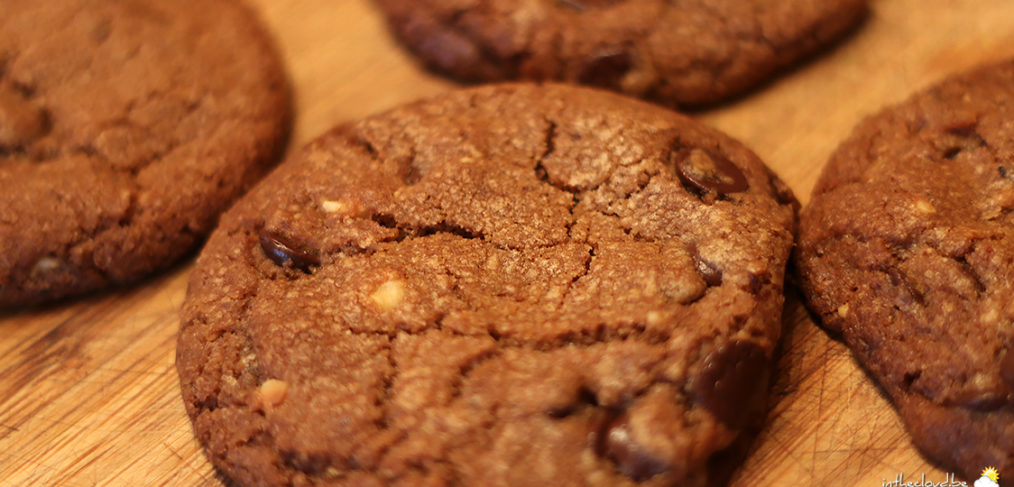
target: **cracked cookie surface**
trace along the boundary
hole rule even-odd
[[[127,0],[114,2],[99,0],[6,0],[0,4],[0,188],[0,306],[48,300],[135,280],[168,264],[190,249],[212,228],[219,213],[264,171],[281,149],[288,128],[289,100],[282,67],[253,13],[233,0]]]
[[[748,149],[718,132],[667,110],[604,92],[566,86],[496,85],[451,93],[336,128],[293,155],[226,214],[198,260],[184,304],[177,359],[184,400],[197,434],[213,463],[241,485],[707,485],[707,463],[736,440],[742,428],[754,420],[765,391],[766,369],[780,332],[783,271],[791,247],[795,205],[792,195]]]
[[[603,87],[673,106],[711,104],[745,91],[773,76],[776,72],[835,40],[860,21],[866,10],[866,0],[402,0],[377,0],[396,35],[429,66],[465,80],[480,81],[518,79],[563,81]]]
[[[1014,309],[1014,226],[1014,62],[1008,61],[956,75],[862,122],[832,157],[815,188],[811,205],[803,213],[797,261],[803,287],[811,306],[827,328],[841,332],[851,349],[890,395],[916,444],[928,455],[974,479],[983,466],[995,466],[1006,479],[1014,476]]]

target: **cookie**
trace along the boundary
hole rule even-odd
[[[211,461],[241,485],[704,485],[708,460],[732,443],[754,418],[765,392],[765,372],[780,331],[783,273],[793,238],[794,198],[753,153],[728,137],[673,112],[612,94],[568,86],[492,85],[422,101],[330,131],[288,159],[227,213],[197,261],[183,309],[177,359],[184,403]]]
[[[674,2],[661,0],[413,0],[377,0],[380,9],[387,15],[392,32],[431,68],[467,81],[523,80],[554,80],[604,87],[671,106],[711,104],[741,93],[774,76],[776,72],[837,39],[862,19],[867,8],[865,0],[739,0]]]
[[[974,479],[985,466],[998,467],[1002,478],[1014,477],[1014,353],[1014,288],[1014,76],[1014,60],[960,73],[862,122],[830,159],[802,216],[797,262],[801,283],[811,307],[827,328],[840,332],[855,355],[890,395],[916,445],[931,458]]]
[[[0,306],[44,301],[135,280],[169,264],[193,247],[213,228],[218,214],[256,179],[279,154],[288,130],[289,98],[281,63],[253,13],[233,0],[46,0],[4,0],[0,10],[0,188]]]

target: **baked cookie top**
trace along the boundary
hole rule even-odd
[[[771,77],[777,71],[838,38],[861,19],[866,10],[866,0],[400,0],[376,0],[397,36],[431,67],[465,80],[480,81],[516,79],[555,80],[603,87],[673,106],[712,103],[743,92]]]
[[[1014,477],[1014,352],[1014,305],[1014,225],[1014,62],[1008,61],[957,75],[863,121],[832,157],[814,190],[812,203],[803,213],[797,259],[802,284],[810,304],[828,328],[842,332],[847,343],[892,397],[917,445],[932,457],[975,478],[983,466],[996,466],[1003,476]]]
[[[167,264],[194,246],[213,226],[217,215],[269,165],[281,148],[288,127],[289,103],[283,71],[268,39],[251,12],[233,0],[4,0],[0,6],[0,188],[0,305],[40,301],[134,280]]]
[[[612,94],[567,86],[494,85],[447,94],[336,128],[292,156],[227,213],[198,260],[184,304],[177,359],[185,404],[211,460],[241,485],[635,485],[702,485],[707,481],[706,462],[730,444],[755,415],[772,349],[780,333],[783,270],[792,244],[794,198],[749,150],[723,134],[669,111]]]

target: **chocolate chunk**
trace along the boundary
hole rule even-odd
[[[291,263],[292,267],[302,270],[303,272],[310,273],[311,267],[319,266],[321,262],[319,257],[316,252],[300,248],[290,240],[276,234],[270,233],[262,233],[259,240],[262,249],[267,257],[277,265],[283,267]]]
[[[721,194],[727,194],[745,191],[749,187],[747,179],[740,169],[727,158],[711,150],[681,147],[674,152],[675,166],[680,179],[685,183],[703,192],[715,192]]]
[[[645,480],[669,470],[669,463],[655,456],[633,438],[629,422],[629,415],[625,412],[617,415],[604,422],[603,426],[598,438],[597,449],[599,454],[613,461],[622,473],[638,482]]]
[[[763,396],[767,386],[768,360],[766,353],[759,345],[743,340],[733,340],[720,346],[708,355],[699,374],[691,380],[690,388],[695,401],[713,413],[721,421],[731,426],[739,428],[747,425],[751,417],[750,412]]]
[[[616,50],[603,53],[595,57],[585,66],[580,75],[580,82],[589,85],[606,87],[609,86],[618,86],[626,74],[631,69],[633,62],[631,55],[627,52],[620,50]]]

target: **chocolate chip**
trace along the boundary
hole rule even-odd
[[[944,158],[950,160],[956,159],[962,152],[969,151],[985,146],[986,142],[977,131],[978,123],[976,120],[966,120],[964,121],[956,121],[942,127],[943,134],[932,141],[939,151],[940,150]]]
[[[765,285],[770,284],[771,280],[769,273],[763,272],[759,275],[749,271],[748,276],[748,287],[751,294],[757,295],[762,290]]]
[[[962,151],[962,148],[958,147],[950,147],[945,150],[943,154],[944,158],[951,160],[955,159]]]
[[[546,412],[551,418],[558,419],[566,418],[587,407],[597,407],[599,403],[593,391],[583,387],[578,390],[575,398],[568,404],[548,408]]]
[[[696,256],[694,260],[697,270],[707,285],[712,287],[722,285],[723,273],[716,265],[698,256]]]
[[[266,256],[277,265],[284,267],[288,265],[301,270],[304,272],[309,273],[312,267],[319,266],[321,262],[319,257],[315,252],[301,248],[290,240],[276,234],[270,233],[262,233],[259,239],[261,247]]]
[[[633,437],[629,421],[629,415],[624,412],[607,419],[604,423],[599,435],[596,447],[599,454],[613,461],[622,473],[638,482],[643,481],[669,470],[669,464],[665,461],[656,457],[650,452]]]
[[[950,134],[961,137],[979,137],[976,131],[978,123],[976,120],[966,120],[964,121],[960,121],[954,122],[944,127],[944,131]]]
[[[902,387],[908,392],[911,388],[913,383],[921,377],[922,371],[918,370],[913,372],[906,372],[903,376]]]
[[[745,427],[751,418],[751,412],[760,402],[767,388],[768,360],[767,353],[759,346],[746,340],[733,340],[718,347],[705,358],[702,369],[691,381],[690,388],[695,402],[712,412],[719,420],[735,428]]]
[[[723,272],[717,265],[701,257],[695,244],[690,244],[688,251],[690,252],[697,271],[707,285],[712,287],[721,285],[723,278]]]
[[[48,131],[49,121],[46,112],[33,104],[19,88],[6,84],[0,84],[0,149],[7,149],[24,148],[32,141],[44,135]]]
[[[740,169],[727,158],[717,152],[705,149],[681,147],[674,151],[675,165],[680,179],[685,183],[702,192],[715,192],[719,194],[726,194],[740,192],[747,190],[749,186],[746,177]]]
[[[579,77],[579,81],[583,84],[606,87],[614,87],[619,86],[625,75],[632,68],[632,58],[629,53],[621,50],[616,50],[602,53],[593,58],[584,68]]]
[[[942,404],[946,406],[957,405],[967,409],[986,412],[996,410],[1007,404],[1006,394],[996,391],[968,390],[970,391],[960,391],[943,400]],[[921,391],[924,395],[930,393],[927,391]]]
[[[766,168],[766,169],[775,197],[779,204],[792,206],[797,211],[797,213],[800,205],[793,192],[770,168]]]
[[[423,175],[417,166],[412,165],[408,165],[403,172],[402,178],[406,186],[412,186],[419,183],[422,179]]]

